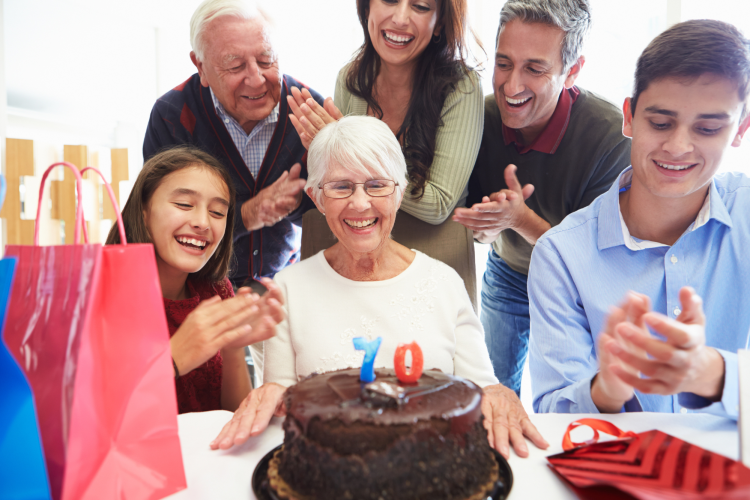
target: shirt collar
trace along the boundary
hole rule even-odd
[[[244,131],[239,123],[232,116],[227,113],[209,86],[210,95],[217,113],[222,120],[228,119],[235,125]],[[254,131],[258,130],[265,125],[278,122],[279,116],[279,104],[278,102],[269,115],[258,123],[248,135],[248,136],[252,135]]]
[[[622,190],[629,188],[632,178],[632,166],[624,170],[612,186],[603,196],[598,218],[598,245],[600,250],[620,245],[624,245],[634,251],[665,246],[664,244],[647,240],[640,240],[631,235],[622,215],[619,203],[619,195]],[[711,219],[731,227],[731,219],[724,203],[718,192],[714,179],[712,179],[709,187],[709,191],[695,220],[688,228],[686,232],[694,231],[705,225]]]
[[[548,154],[554,154],[563,138],[569,124],[572,107],[581,91],[575,86],[568,89],[563,89],[560,94],[557,105],[549,121],[539,136],[530,145],[522,145],[519,140],[517,131],[508,127],[503,124],[502,128],[503,138],[506,146],[513,143],[520,154],[524,154],[532,150]]]

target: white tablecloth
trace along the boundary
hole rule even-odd
[[[179,430],[188,488],[167,498],[171,500],[200,500],[214,498],[229,500],[256,500],[251,488],[251,477],[256,465],[265,454],[283,441],[282,419],[275,418],[265,433],[236,448],[226,451],[211,451],[208,444],[231,417],[230,411],[208,412],[179,415]],[[622,429],[638,432],[658,429],[704,448],[738,460],[739,441],[736,423],[716,416],[700,414],[676,414],[630,413],[626,414],[596,416],[610,421]],[[525,459],[512,455],[509,461],[514,477],[510,500],[543,498],[547,500],[576,498],[547,466],[546,456],[561,452],[562,437],[569,423],[578,418],[593,417],[591,415],[551,414],[535,414],[530,418],[551,445],[548,450],[538,450],[530,444],[531,456]],[[575,431],[574,442],[590,438],[590,430],[583,428]]]

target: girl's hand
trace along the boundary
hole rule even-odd
[[[241,293],[236,296],[222,301],[218,295],[202,302],[189,315],[170,340],[172,356],[180,374],[184,375],[201,365],[216,354],[222,348],[234,346],[243,346],[264,340],[275,333],[273,326],[268,324],[265,315],[260,314],[259,298],[257,294]],[[278,317],[274,303],[262,306],[275,315],[273,320]],[[256,332],[253,325],[258,327]]]
[[[286,388],[276,383],[267,383],[251,391],[242,402],[230,421],[223,428],[220,433],[210,444],[211,449],[227,449],[244,442],[251,436],[257,435],[265,430],[272,416],[285,416],[285,408],[282,401],[282,397]]]
[[[236,341],[229,344],[225,347],[244,347],[250,344],[271,338],[275,335],[275,326],[283,320],[285,316],[283,308],[283,296],[279,287],[270,278],[260,278],[261,283],[269,290],[261,297],[257,300],[255,304],[258,308],[257,313],[252,315],[248,324],[251,328],[252,336],[252,341],[248,343],[246,337],[240,337]],[[251,288],[244,287],[237,290],[238,296],[244,294],[251,294]]]
[[[322,108],[313,98],[309,91],[304,88],[301,91],[295,87],[291,87],[291,95],[287,96],[288,103],[292,112],[290,118],[305,148],[308,149],[312,141],[317,133],[328,124],[336,121],[344,116],[335,105],[330,97],[326,98]]]

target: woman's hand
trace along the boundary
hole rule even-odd
[[[328,124],[336,121],[343,117],[342,113],[337,108],[330,97],[326,98],[322,108],[313,98],[309,91],[303,87],[302,91],[295,87],[291,87],[291,95],[287,96],[288,103],[293,113],[290,118],[305,148],[308,149],[316,134],[324,127]]]
[[[484,425],[487,430],[490,445],[498,451],[507,459],[509,455],[509,440],[518,456],[527,457],[529,453],[524,437],[528,437],[539,449],[546,449],[549,445],[530,420],[515,392],[501,384],[488,386],[483,389],[484,395],[482,401],[482,411],[484,415]]]
[[[244,442],[251,436],[255,436],[263,432],[268,425],[272,416],[284,416],[286,412],[281,400],[286,388],[276,383],[267,383],[251,391],[242,402],[230,421],[223,428],[220,433],[210,444],[211,449],[227,449]]]
[[[234,297],[222,301],[218,295],[203,301],[188,316],[170,340],[172,356],[180,374],[184,375],[201,365],[216,354],[219,350],[228,347],[245,346],[272,337],[275,332],[273,327],[281,307],[275,294],[264,301],[257,295],[244,290]]]

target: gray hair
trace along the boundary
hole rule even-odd
[[[397,181],[396,189],[400,200],[408,183],[406,175],[406,162],[400,145],[394,134],[386,124],[377,118],[366,116],[348,116],[325,126],[314,138],[309,148],[307,165],[308,173],[306,188],[312,188],[316,202],[321,205],[322,190],[320,188],[331,164],[335,163],[352,172],[369,175],[374,172],[377,178]]]
[[[241,19],[252,19],[258,17],[262,17],[270,26],[274,25],[271,19],[265,11],[253,1],[249,0],[204,0],[197,8],[191,17],[190,26],[190,39],[192,49],[198,60],[203,60],[205,47],[203,37],[206,27],[211,21],[219,17],[226,16],[231,16]]]
[[[501,9],[500,22],[495,43],[496,47],[503,28],[508,22],[518,19],[527,23],[541,23],[561,29],[565,34],[561,49],[563,72],[567,72],[578,60],[582,52],[584,40],[591,26],[591,8],[588,0],[508,0]]]

